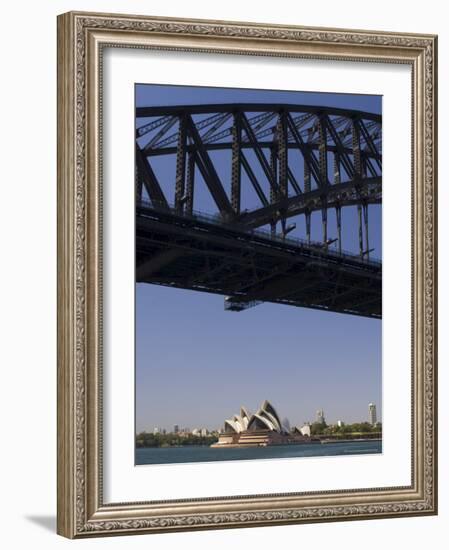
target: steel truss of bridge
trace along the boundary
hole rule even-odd
[[[382,262],[370,259],[368,205],[381,203],[382,193],[381,117],[368,113],[310,106],[259,104],[220,105],[137,108],[136,153],[136,281],[225,295],[225,309],[240,311],[262,302],[272,302],[381,319]],[[344,252],[341,237],[341,208],[355,206],[358,212],[358,254]],[[200,183],[206,187],[216,208],[212,217],[194,211],[195,189]],[[167,155],[175,155],[173,177],[158,178],[153,161]],[[289,217],[305,216],[306,239],[293,239],[288,236],[294,225],[289,225]],[[331,250],[327,226],[327,212],[335,208],[337,224],[336,248]],[[322,241],[311,240],[310,217],[314,211],[321,211]],[[213,151],[228,150],[231,165],[226,179]],[[256,207],[244,208],[245,186],[250,186],[259,203]]]

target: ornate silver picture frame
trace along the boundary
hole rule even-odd
[[[437,176],[437,36],[410,34],[164,18],[123,15],[69,12],[58,17],[58,533],[69,538],[204,529],[231,528],[298,523],[428,515],[437,514],[437,287],[436,188]],[[105,308],[103,246],[105,236],[103,192],[104,186],[103,130],[104,54],[107,49],[147,52],[189,52],[222,56],[237,55],[246,60],[268,57],[272,59],[342,61],[360,66],[372,63],[407,66],[410,70],[411,104],[411,166],[407,167],[411,174],[410,234],[411,250],[411,310],[402,312],[411,327],[409,355],[400,358],[411,371],[410,400],[410,484],[317,490],[270,492],[263,489],[257,494],[221,494],[190,498],[154,498],[149,488],[145,499],[114,502],[105,499],[105,465],[104,428],[107,412],[104,407],[104,314]],[[134,365],[129,364],[129,377],[133,376]]]

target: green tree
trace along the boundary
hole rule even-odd
[[[311,435],[323,435],[328,427],[326,423],[318,422],[314,422],[311,426]]]

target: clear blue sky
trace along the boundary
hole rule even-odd
[[[292,425],[315,419],[316,409],[323,408],[328,422],[335,422],[339,419],[348,422],[368,420],[368,402],[375,402],[381,420],[381,321],[274,304],[262,304],[241,313],[224,311],[223,297],[219,296],[146,284],[136,284],[136,431],[151,431],[157,426],[171,430],[176,423],[180,426],[218,428],[244,404],[254,412],[264,399],[271,400],[282,418],[287,417]],[[381,96],[268,91],[152,85],[136,85],[136,106],[246,102],[280,102],[341,107],[381,113]],[[343,248],[357,251],[356,208],[345,208],[343,212]],[[381,206],[370,206],[370,245],[375,248],[374,256],[381,257]],[[173,158],[161,161],[155,168],[161,182],[172,180]],[[214,211],[204,185],[197,190],[195,210]],[[319,212],[312,218],[312,238],[321,240],[321,220]],[[329,211],[329,238],[336,234],[334,213]],[[295,234],[302,237],[305,231],[303,220],[298,219]],[[228,159],[213,159],[222,163],[223,180],[227,178]],[[247,196],[242,208],[253,206],[253,197]]]

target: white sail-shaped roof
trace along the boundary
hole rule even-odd
[[[277,431],[276,428],[270,420],[266,417],[257,413],[255,413],[252,417],[250,421],[248,426],[248,430],[267,429],[271,431]]]
[[[286,431],[283,427],[277,412],[270,402],[265,400],[256,414],[250,414],[246,408],[242,406],[240,410],[240,415],[234,415],[231,419],[225,420],[225,432],[231,432],[240,433],[247,430],[267,429],[271,431],[275,431],[279,433]]]

